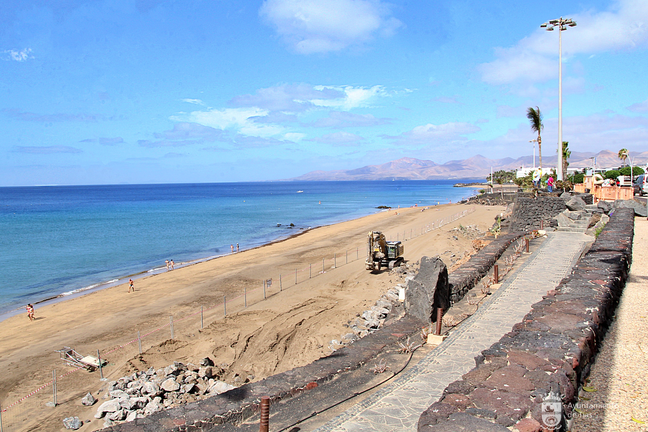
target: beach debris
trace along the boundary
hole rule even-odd
[[[82,405],[86,406],[90,406],[94,405],[97,401],[97,400],[89,391],[82,399],[81,401]]]
[[[380,359],[379,363],[375,364],[373,368],[371,369],[374,374],[380,374],[386,372],[389,368],[384,359]]]
[[[83,424],[83,422],[78,418],[80,417],[68,417],[63,419],[63,424],[66,429],[72,430],[76,430],[80,428]]]
[[[410,337],[408,336],[406,343],[398,342],[400,349],[399,351],[402,353],[406,353],[409,354],[414,352],[417,349],[423,345],[421,344],[417,344],[414,342],[410,341]]]

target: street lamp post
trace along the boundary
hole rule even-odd
[[[573,27],[577,26],[576,22],[571,19],[564,19],[561,17],[558,19],[551,20],[547,23],[541,24],[541,28],[546,28],[547,31],[553,31],[555,27],[558,27],[559,33],[559,112],[558,135],[558,153],[557,176],[558,180],[563,181],[563,165],[562,142],[562,42],[561,33],[566,30],[568,26]]]
[[[536,167],[535,158],[535,144],[536,144],[538,140],[536,139],[532,139],[534,140],[529,140],[529,142],[533,143],[533,165],[534,171]]]

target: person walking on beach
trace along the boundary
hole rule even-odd
[[[171,270],[175,269],[174,268],[174,260],[171,260],[170,263]]]
[[[128,293],[132,292],[131,291],[131,289],[133,293],[134,291],[134,284],[132,279],[129,279],[129,286]]]
[[[231,246],[231,253],[234,253],[234,247],[232,243]]]
[[[166,267],[167,271],[168,271],[170,267],[170,263],[169,260],[166,260],[165,263],[166,263]]]
[[[237,243],[236,246],[236,252],[239,252],[239,243]]]
[[[32,322],[35,318],[34,313],[34,308],[32,304],[28,304],[26,307],[28,317]]]

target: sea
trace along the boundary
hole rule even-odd
[[[470,183],[471,179],[407,181],[371,181],[283,182],[68,186],[0,187],[0,320],[22,311],[27,303],[39,305],[122,283],[129,278],[137,278],[166,270],[165,260],[173,260],[177,267],[229,254],[233,245],[242,251],[294,235],[307,229],[353,219],[381,211],[380,206],[392,207],[427,206],[457,202],[474,194],[475,188],[453,187],[454,183]]]

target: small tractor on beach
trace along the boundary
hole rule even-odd
[[[404,260],[403,256],[404,250],[403,244],[399,241],[387,241],[384,235],[378,231],[373,231],[368,233],[368,249],[367,258],[365,264],[367,270],[375,270],[380,271],[382,267],[388,267],[390,270],[402,264]]]

